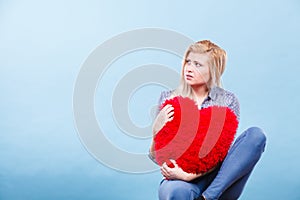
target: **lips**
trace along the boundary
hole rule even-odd
[[[191,75],[187,74],[185,75],[186,79],[192,79],[194,77]]]

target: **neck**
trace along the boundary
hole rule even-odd
[[[205,98],[208,94],[209,90],[207,86],[205,84],[204,86],[192,87],[193,93],[195,96],[195,97],[200,98]]]

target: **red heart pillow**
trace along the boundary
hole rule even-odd
[[[194,101],[186,97],[177,96],[171,99],[167,100],[161,105],[160,109],[162,109],[165,105],[170,104],[174,107],[174,117],[172,121],[166,123],[166,125],[154,136],[155,146],[155,154],[157,163],[161,165],[165,162],[169,163],[169,159],[174,159],[177,163],[185,172],[198,174],[200,173],[204,173],[215,167],[219,163],[223,161],[234,139],[234,137],[238,127],[238,122],[237,117],[232,110],[228,107],[212,106],[198,110],[198,108]]]

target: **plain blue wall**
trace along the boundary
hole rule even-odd
[[[101,164],[88,153],[81,143],[76,131],[73,117],[72,100],[74,84],[82,63],[96,47],[117,34],[134,29],[146,27],[155,27],[177,31],[195,40],[210,39],[227,50],[229,59],[226,71],[223,77],[224,87],[236,93],[241,103],[241,121],[239,132],[251,126],[259,126],[265,130],[268,138],[266,151],[253,173],[241,198],[260,200],[285,198],[291,200],[300,199],[300,181],[299,120],[299,91],[300,21],[300,4],[299,0],[237,1],[188,1],[177,3],[173,1],[62,1],[55,0],[49,1],[13,1],[0,1],[0,118],[0,199],[157,199],[157,189],[161,176],[159,172],[144,174],[130,174],[113,170]],[[170,64],[179,72],[181,59],[158,51],[145,51],[124,57],[124,64],[136,60],[135,65],[152,62]],[[145,88],[132,99],[146,110],[148,106],[155,104],[160,92],[166,88],[154,86]],[[145,125],[151,122],[147,112],[138,111],[131,103],[129,109],[134,123]],[[125,136],[107,135],[115,143],[127,149]],[[109,91],[111,85],[115,84],[111,78],[102,84],[102,91]],[[139,140],[135,142],[145,152],[150,141]],[[116,129],[116,125],[112,123],[105,127],[111,130]],[[99,121],[104,116],[98,112]],[[146,102],[142,101],[146,97],[151,99]],[[113,78],[116,69],[110,74]],[[102,105],[96,105],[99,111]],[[151,92],[151,97],[147,96]]]

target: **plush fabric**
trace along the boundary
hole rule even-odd
[[[237,117],[229,107],[212,106],[198,110],[198,108],[194,101],[186,97],[177,96],[164,102],[160,107],[161,110],[165,105],[170,104],[174,106],[174,117],[172,121],[166,123],[164,127],[154,136],[155,146],[155,155],[157,163],[161,166],[165,161],[171,167],[175,166],[168,160],[172,159],[176,160],[177,164],[186,172],[199,174],[200,173],[204,173],[215,167],[219,163],[223,161],[234,139],[238,126],[238,122]]]

